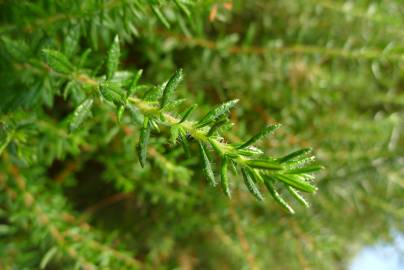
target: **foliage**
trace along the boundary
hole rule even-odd
[[[289,1],[219,1],[161,0],[9,1],[0,1],[0,79],[2,86],[0,93],[0,200],[1,268],[82,269],[218,269],[341,269],[360,246],[387,236],[390,229],[402,230],[403,164],[403,139],[401,129],[403,122],[403,4],[395,0],[381,2],[309,0]],[[319,161],[314,161],[311,148],[315,149]],[[319,171],[317,181],[312,174]]]

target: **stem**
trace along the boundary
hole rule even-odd
[[[214,144],[214,148],[219,152],[219,155],[224,156],[224,155],[228,156],[235,162],[242,166],[248,166],[246,163],[247,159],[237,154],[237,148],[230,144],[215,140],[208,136],[208,132],[209,128],[200,129],[195,127],[196,122],[187,120],[181,122],[182,119],[178,118],[167,112],[161,111],[158,106],[154,106],[154,104],[145,101],[137,97],[129,97],[128,101],[132,103],[142,114],[159,118],[160,115],[164,119],[163,123],[168,126],[176,125],[182,128],[190,134],[194,138],[197,140],[210,145]],[[81,83],[93,86],[94,88],[98,88],[100,83],[97,79],[89,77],[85,74],[75,73],[74,79]]]
[[[165,112],[161,112],[157,107],[153,106],[146,102],[136,97],[130,97],[128,100],[140,110],[143,114],[147,115],[151,115],[157,117],[161,114],[165,120],[165,124],[169,126],[176,125],[182,128],[190,134],[196,139],[207,144],[214,144],[216,149],[218,149],[220,155],[229,155],[230,157],[234,156],[237,151],[235,147],[229,144],[215,140],[208,136],[208,129],[199,129],[194,126],[196,122],[192,121],[186,120],[180,123],[180,119],[175,117],[169,113]],[[232,159],[241,165],[245,165],[245,159],[240,156]]]

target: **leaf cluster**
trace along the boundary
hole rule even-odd
[[[70,130],[76,129],[90,113],[93,99],[97,96],[114,105],[116,109],[118,123],[127,108],[138,109],[143,115],[143,122],[140,128],[139,140],[136,149],[141,166],[144,167],[146,163],[149,143],[152,133],[160,131],[160,125],[170,128],[171,140],[174,144],[178,142],[184,147],[184,152],[190,155],[192,140],[197,142],[204,174],[213,187],[217,184],[209,151],[213,150],[221,161],[220,171],[221,185],[225,194],[230,197],[230,190],[228,176],[228,166],[233,167],[235,175],[241,170],[245,185],[249,192],[259,200],[264,200],[258,186],[265,186],[274,200],[290,213],[294,212],[292,208],[282,197],[277,190],[277,185],[283,185],[297,201],[308,207],[308,204],[298,192],[314,193],[317,189],[312,183],[313,178],[310,174],[321,169],[321,166],[307,166],[314,158],[309,155],[310,149],[299,150],[279,158],[273,158],[265,156],[264,152],[254,146],[258,142],[279,128],[279,124],[272,125],[264,128],[258,133],[242,143],[226,143],[221,133],[222,127],[231,124],[227,116],[229,110],[237,104],[238,100],[232,100],[217,106],[196,121],[189,118],[195,106],[188,107],[177,117],[175,111],[184,100],[175,100],[174,93],[184,77],[181,68],[175,72],[168,81],[160,86],[149,88],[145,85],[138,84],[142,71],[140,70],[123,78],[116,77],[120,55],[119,48],[119,40],[116,36],[109,50],[106,62],[106,77],[93,78],[74,75],[80,83],[92,87],[94,92],[81,103],[74,111],[70,117]],[[43,50],[48,60],[47,64],[58,74],[63,74],[66,61],[62,53],[48,50]],[[146,88],[141,98],[135,96],[140,89]]]

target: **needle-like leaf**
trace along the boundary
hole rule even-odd
[[[301,157],[304,156],[312,151],[312,149],[310,148],[305,148],[298,150],[291,153],[285,156],[278,159],[278,160],[280,163],[284,163],[290,161],[296,160],[296,159]]]
[[[75,110],[72,115],[69,126],[70,132],[72,132],[78,128],[85,119],[90,114],[92,105],[94,101],[92,97],[85,99]]]
[[[211,163],[207,155],[207,150],[205,145],[201,142],[199,142],[199,147],[200,153],[202,160],[203,164],[203,168],[205,175],[212,186],[216,186],[217,183],[216,182],[214,174],[212,168]]]
[[[314,185],[311,184],[306,181],[299,175],[276,174],[275,174],[271,176],[278,180],[299,190],[310,193],[314,193],[317,189]]]
[[[275,124],[270,126],[269,126],[262,129],[259,133],[252,137],[244,143],[237,147],[238,148],[240,149],[245,148],[251,145],[267,136],[271,134],[282,125],[278,124]]]
[[[142,128],[140,134],[139,142],[137,146],[137,150],[139,158],[139,161],[142,167],[145,165],[147,156],[147,148],[149,140],[151,128],[149,118],[145,117],[144,120]]]
[[[264,199],[261,193],[258,188],[254,182],[254,175],[249,171],[245,168],[241,168],[242,173],[245,185],[250,192],[257,200],[261,201]]]
[[[273,180],[268,176],[264,176],[265,180],[265,185],[272,197],[280,206],[288,212],[292,214],[294,214],[294,210],[293,209],[281,196],[276,190],[273,184]]]
[[[135,93],[138,82],[143,72],[143,70],[141,69],[137,71],[135,75],[134,75],[129,87],[129,89],[127,93],[127,97],[129,97]]]
[[[111,46],[108,52],[107,62],[106,66],[107,68],[107,72],[106,76],[107,80],[110,80],[112,78],[118,67],[119,60],[120,56],[119,37],[117,36],[116,35]]]
[[[286,171],[289,174],[296,174],[311,173],[324,169],[324,167],[320,165],[314,165],[312,166],[308,166],[300,168],[291,169]]]
[[[228,171],[228,159],[225,155],[222,159],[221,168],[221,184],[223,191],[227,197],[231,198],[231,194],[229,186]]]
[[[256,160],[247,160],[246,163],[247,164],[251,167],[260,169],[271,170],[281,170],[284,168],[279,164],[278,164],[271,160],[263,159],[258,159]]]
[[[102,95],[106,100],[111,102],[115,104],[116,106],[123,105],[125,102],[125,94],[122,90],[118,84],[108,81],[107,81],[100,84],[100,91]]]
[[[184,123],[182,122],[186,121],[190,114],[194,111],[197,106],[197,104],[194,104],[186,110],[182,115],[181,120],[180,119],[179,123]]]
[[[299,203],[307,208],[310,206],[309,204],[299,192],[292,187],[291,186],[287,186],[287,188],[290,193]]]
[[[217,107],[209,112],[203,117],[198,121],[196,127],[203,127],[210,124],[210,123],[214,121],[224,114],[226,113],[233,107],[237,104],[239,100],[237,99],[235,99],[222,104]]]
[[[59,73],[65,74],[69,74],[73,72],[74,71],[74,67],[65,55],[61,52],[49,49],[44,49],[43,52],[46,58],[47,64],[55,71]]]
[[[171,99],[173,95],[174,90],[178,87],[179,83],[182,81],[183,77],[183,73],[182,69],[178,69],[172,76],[167,83],[163,91],[163,92],[160,104],[160,108],[164,108],[165,105],[170,102]]]

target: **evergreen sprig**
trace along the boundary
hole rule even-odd
[[[75,128],[89,115],[94,95],[114,104],[119,116],[126,109],[137,109],[143,116],[144,120],[141,128],[137,150],[140,164],[144,167],[147,159],[147,150],[153,131],[159,131],[160,127],[169,127],[173,143],[180,141],[183,145],[186,152],[190,152],[190,144],[192,140],[198,142],[200,154],[205,175],[211,185],[216,186],[216,181],[212,161],[208,154],[210,146],[221,160],[221,181],[224,193],[230,197],[229,182],[227,178],[227,166],[231,163],[241,170],[247,188],[258,200],[264,200],[257,186],[264,185],[268,187],[270,195],[280,204],[291,213],[293,213],[292,207],[288,205],[276,190],[274,183],[284,185],[299,202],[303,200],[295,190],[308,193],[314,193],[317,189],[312,182],[314,178],[309,174],[321,170],[321,166],[307,166],[313,159],[308,148],[299,150],[279,158],[272,158],[264,155],[262,150],[253,145],[278,128],[278,124],[267,127],[243,143],[227,143],[221,133],[220,128],[224,123],[228,123],[227,112],[237,104],[238,100],[232,100],[219,105],[197,121],[189,120],[190,113],[194,110],[194,106],[187,108],[181,117],[177,117],[175,111],[180,104],[172,97],[183,77],[182,69],[177,70],[163,87],[149,87],[145,85],[137,85],[141,72],[137,71],[133,74],[126,74],[123,79],[116,76],[119,59],[119,49],[118,38],[115,38],[107,56],[106,63],[107,77],[94,78],[82,73],[68,74],[76,81],[81,84],[84,89],[90,88],[93,92],[73,112],[70,122],[70,126]],[[52,60],[46,63],[59,75],[64,75],[66,58],[61,52],[55,53],[51,52]],[[139,88],[149,88],[143,98],[133,95]],[[44,50],[45,55],[49,57],[50,50]],[[56,56],[60,56],[60,60],[52,59]],[[157,90],[152,96],[149,94]],[[130,77],[134,79],[126,79]]]

